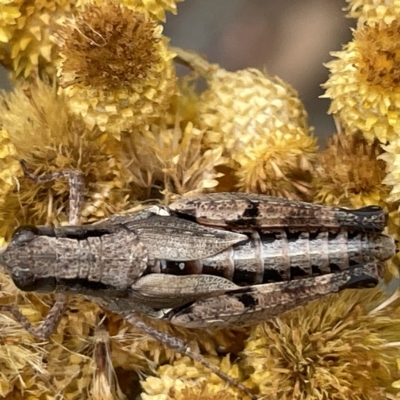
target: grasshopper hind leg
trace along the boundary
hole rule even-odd
[[[383,267],[378,264],[370,263],[363,267],[363,266],[356,265],[350,270],[350,274],[347,281],[344,282],[339,288],[339,290],[354,289],[373,288],[378,285],[382,276]]]
[[[380,266],[374,262],[363,265],[356,265],[347,270],[315,277],[282,282],[248,286],[237,289],[227,290],[224,294],[199,300],[170,312],[167,317],[173,324],[189,328],[215,329],[232,328],[250,325],[265,321],[272,317],[277,316],[313,301],[345,289],[371,288],[379,283],[381,275]]]
[[[208,361],[200,354],[194,351],[181,339],[164,332],[159,331],[147,324],[134,312],[128,311],[118,312],[119,315],[135,327],[140,329],[171,349],[181,354],[189,356],[193,360],[201,364],[231,386],[235,387],[243,393],[247,395],[251,400],[256,400],[259,398],[252,393],[249,389],[236,379],[230,376]]]

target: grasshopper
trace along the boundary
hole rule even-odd
[[[79,212],[82,201],[83,178],[79,171],[69,170],[40,177],[33,176],[23,162],[26,175],[40,183],[66,176],[70,182],[70,225],[61,227],[23,226],[16,230],[9,244],[0,256],[0,262],[19,290],[43,293],[57,292],[55,304],[39,327],[35,327],[13,306],[2,306],[3,310],[11,312],[29,332],[41,339],[48,338],[56,327],[66,308],[68,294],[83,295],[120,316],[171,348],[201,363],[228,383],[243,391],[252,399],[257,399],[246,387],[221,371],[187,346],[183,340],[149,327],[136,312],[188,328],[209,329],[233,328],[257,323],[327,295],[344,289],[374,287],[382,275],[383,263],[395,254],[394,240],[382,233],[386,223],[385,212],[376,205],[355,210],[311,204],[262,195],[238,193],[216,193],[178,200],[168,207],[153,206],[133,214],[115,215],[92,224],[79,226]]]

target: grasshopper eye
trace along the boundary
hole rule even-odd
[[[56,287],[56,279],[53,277],[40,278],[36,278],[34,274],[27,268],[15,268],[12,272],[11,277],[14,283],[20,290],[29,292],[33,291],[43,293],[49,293],[54,291]]]

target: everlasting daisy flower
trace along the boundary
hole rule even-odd
[[[11,0],[0,0],[0,22],[2,21],[0,32],[0,59],[3,65],[12,70],[17,77],[22,76],[26,78],[33,72],[53,77],[55,73],[55,68],[58,58],[57,52],[58,50],[52,38],[53,31],[57,29],[58,25],[65,17],[70,16],[75,7],[75,1],[69,0],[58,0],[44,1],[42,0],[30,2],[21,0],[9,1]]]
[[[206,145],[212,148],[221,147],[228,161],[226,167],[232,170],[223,171],[233,176],[231,190],[236,186],[239,190],[282,195],[293,198],[306,197],[310,195],[310,181],[316,149],[316,139],[312,137],[306,121],[307,115],[295,91],[287,84],[277,78],[273,78],[256,69],[249,69],[233,72],[229,72],[216,65],[209,64],[198,56],[180,49],[175,49],[178,57],[207,79],[208,89],[202,93],[197,105],[200,127],[207,130],[206,137]]]
[[[35,339],[26,331],[21,327],[20,323],[14,320],[11,316],[3,312],[0,315],[0,362],[2,366],[0,373],[0,396],[4,398],[22,398],[23,391],[39,391],[43,393],[48,393],[46,386],[46,381],[49,377],[44,360],[46,350],[43,343],[37,343]],[[0,296],[0,304],[11,304],[15,301],[17,290],[9,278],[0,272],[0,284],[2,288]],[[31,317],[32,313],[25,309],[25,315]],[[38,376],[42,377],[38,379],[34,379]]]
[[[1,50],[0,54],[4,57],[5,46],[3,45],[6,43],[12,38],[13,34],[17,28],[17,23],[18,19],[21,15],[21,12],[19,10],[20,2],[15,2],[7,0],[2,0],[0,3],[0,36]]]
[[[147,190],[147,198],[151,197],[152,190],[156,187],[160,188],[167,202],[172,201],[176,196],[201,194],[204,190],[213,188],[218,185],[218,179],[221,175],[215,168],[225,162],[221,148],[203,150],[202,143],[205,132],[196,128],[189,122],[181,128],[179,124],[170,128],[165,125],[151,125],[149,130],[134,133],[132,143],[129,147],[124,140],[123,142],[126,152],[124,156],[135,185]]]
[[[314,182],[316,193],[314,198],[317,202],[329,205],[339,205],[354,208],[360,208],[369,205],[377,205],[386,206],[386,200],[390,189],[382,182],[385,176],[385,163],[377,158],[383,153],[378,141],[370,144],[363,138],[362,134],[358,133],[352,136],[347,136],[343,133],[334,135],[329,141],[327,149],[318,155],[318,160]]]
[[[122,131],[128,131],[150,123],[164,114],[168,109],[171,98],[176,92],[176,81],[172,60],[173,54],[166,49],[167,39],[162,36],[162,27],[146,17],[145,14],[130,10],[125,7],[106,2],[99,6],[89,5],[75,16],[74,21],[66,24],[59,41],[62,64],[58,74],[63,93],[67,96],[70,109],[76,114],[81,115],[90,129],[97,127],[118,139]]]
[[[361,26],[355,31],[353,41],[346,45],[343,51],[331,53],[337,58],[326,65],[331,71],[329,79],[324,85],[326,92],[324,96],[332,100],[329,112],[337,115],[346,133],[352,134],[361,130],[367,140],[371,142],[376,138],[382,143],[394,140],[400,136],[400,120],[398,112],[400,101],[400,24],[397,20],[388,25],[383,23]]]
[[[316,400],[320,399],[341,400],[387,399],[387,392],[393,392],[392,382],[399,377],[396,361],[400,354],[398,343],[400,336],[400,315],[391,305],[384,301],[384,296],[378,289],[368,290],[349,290],[313,303],[265,323],[256,326],[251,333],[245,351],[247,368],[250,374],[248,385],[258,389],[260,397],[270,400]]]
[[[121,0],[121,3],[129,8],[139,12],[143,12],[148,14],[157,20],[165,22],[165,11],[168,11],[174,14],[178,13],[176,4],[184,0]]]
[[[82,171],[86,185],[86,202],[83,211],[84,219],[96,219],[104,217],[114,211],[121,210],[126,203],[127,187],[123,175],[121,163],[105,150],[105,145],[100,139],[99,130],[89,131],[79,118],[70,114],[64,97],[56,94],[54,88],[38,81],[36,86],[31,86],[29,90],[18,88],[12,93],[3,93],[0,106],[0,122],[2,126],[0,148],[1,178],[4,182],[0,192],[0,212],[2,239],[8,239],[16,226],[23,223],[41,224],[50,221],[66,222],[68,202],[70,189],[67,180],[63,179],[47,184],[37,184],[24,176],[17,160],[22,159],[26,161],[30,169],[38,175],[73,167]]]
[[[232,388],[227,386],[226,383],[199,364],[194,362],[189,357],[184,357],[169,365],[162,366],[158,369],[157,373],[160,377],[149,377],[141,383],[146,393],[141,394],[144,400],[193,400],[197,399],[216,400],[230,399],[235,400],[243,399],[243,394]],[[240,372],[237,366],[233,366],[230,361],[229,356],[219,359],[216,357],[208,357],[209,361],[217,365],[223,371],[236,379],[240,379]]]
[[[387,189],[389,193],[387,199],[387,203],[389,203],[389,214],[388,225],[389,231],[398,241],[400,238],[400,219],[399,215],[400,193],[400,182],[399,184],[400,174],[399,166],[400,158],[400,139],[392,141],[390,144],[382,147],[385,151],[379,158],[386,163],[386,175],[383,180],[383,184],[387,185]]]
[[[387,24],[390,24],[398,18],[400,14],[400,0],[346,0],[349,4],[347,8],[348,12],[348,17],[354,18],[358,18],[361,25],[366,22],[370,23],[377,22],[381,21]]]
[[[400,138],[393,141],[389,144],[382,148],[386,151],[379,158],[386,163],[386,167],[387,175],[383,181],[390,189],[390,195],[388,201],[395,203],[400,201],[400,170],[399,166],[400,160]]]
[[[12,196],[12,192],[16,185],[18,177],[22,177],[23,173],[21,166],[18,160],[16,159],[17,151],[10,138],[9,134],[4,127],[0,131],[0,211],[0,247],[5,246],[5,238],[8,236],[9,228],[7,221],[14,219],[13,218],[10,211],[5,206],[9,197]]]
[[[99,6],[105,2],[94,0],[84,0],[80,1],[72,0],[54,0],[48,1],[38,0],[31,2],[20,0],[0,0],[0,61],[3,65],[12,70],[17,77],[22,76],[26,78],[33,72],[38,72],[41,76],[46,75],[53,78],[60,61],[58,54],[59,50],[54,36],[59,30],[62,23],[76,15],[84,13],[86,5],[95,3]],[[165,21],[165,12],[169,11],[176,14],[176,3],[184,0],[124,0],[113,2],[117,5],[121,4],[136,12],[143,13],[154,21]]]

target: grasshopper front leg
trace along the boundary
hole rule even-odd
[[[69,221],[69,225],[78,225],[80,221],[80,215],[82,206],[83,198],[84,181],[81,171],[68,169],[38,177],[30,172],[26,162],[22,160],[20,161],[26,176],[38,183],[43,183],[53,181],[63,177],[68,179],[70,188],[70,198]],[[26,330],[34,336],[41,340],[46,340],[56,329],[66,309],[68,300],[66,295],[61,293],[57,293],[55,302],[48,313],[39,326],[33,326],[24,315],[20,312],[16,306],[10,305],[1,306],[0,310],[11,313],[17,321],[21,323]]]
[[[56,329],[66,309],[67,305],[67,296],[63,294],[57,294],[55,302],[48,313],[39,326],[32,325],[30,321],[20,312],[16,306],[12,305],[5,305],[0,307],[1,312],[2,311],[11,313],[17,321],[21,323],[25,330],[40,340],[47,340]]]

